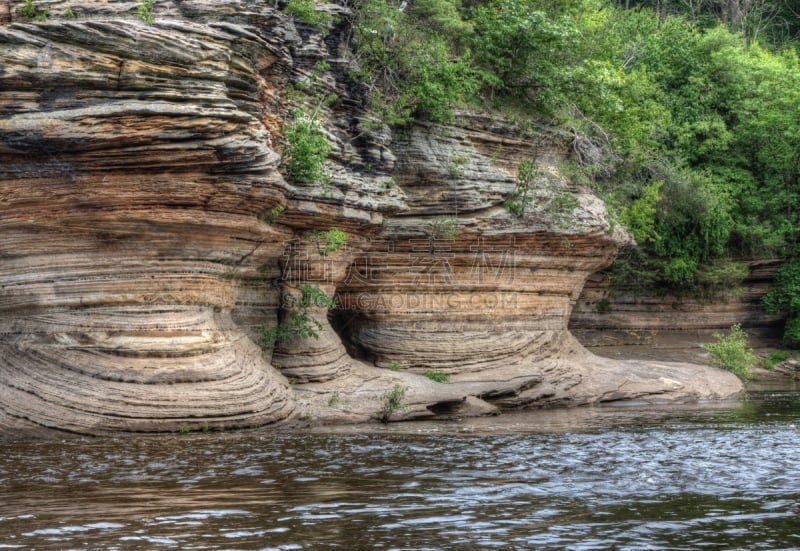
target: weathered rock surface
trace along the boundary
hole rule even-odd
[[[748,334],[750,346],[770,346],[779,341],[782,333],[783,315],[766,313],[761,300],[769,290],[780,262],[775,260],[749,261],[749,273],[739,289],[732,289],[729,296],[710,298],[647,295],[632,289],[614,286],[606,274],[598,273],[590,275],[573,311],[569,328],[584,345],[594,347],[611,347],[633,345],[645,345],[651,348],[674,348],[699,346],[712,340],[713,334],[727,331],[734,324],[741,324]]]
[[[269,2],[157,1],[152,26],[138,20],[133,2],[48,2],[49,20],[25,23],[11,10],[12,21],[0,24],[0,432],[44,427],[90,434],[126,431],[173,431],[183,427],[246,427],[304,419],[346,422],[486,413],[511,408],[585,404],[626,399],[683,400],[733,397],[742,387],[732,375],[700,366],[616,362],[591,356],[570,335],[566,324],[587,277],[613,260],[621,237],[610,235],[603,204],[587,190],[577,188],[559,174],[558,165],[570,149],[570,137],[545,128],[526,132],[477,113],[461,113],[453,126],[417,126],[397,137],[373,124],[345,75],[343,27],[330,28],[327,34],[294,23]],[[284,178],[281,129],[301,100],[289,98],[290,88],[308,84],[340,98],[318,112],[332,149],[328,185],[293,185]],[[339,303],[332,317],[319,307],[310,311],[319,328],[317,338],[288,340],[269,353],[258,347],[262,329],[273,327],[289,314],[285,300],[307,285],[316,285]],[[518,162],[532,159],[539,170],[523,216],[512,215],[501,205],[515,190]],[[320,251],[318,233],[335,227],[348,233],[347,245],[336,251]],[[423,376],[428,370],[449,375],[450,383],[436,383]],[[327,61],[331,69],[316,71],[317,61]],[[66,19],[68,5],[78,18]]]

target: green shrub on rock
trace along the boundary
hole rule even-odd
[[[329,13],[322,11],[317,11],[314,0],[289,0],[286,4],[285,11],[294,16],[299,20],[324,32],[326,26],[330,23],[331,17]]]
[[[756,365],[757,359],[751,349],[747,348],[747,335],[742,329],[740,324],[734,324],[728,334],[714,334],[715,341],[703,346],[710,353],[713,365],[730,371],[744,380],[749,379],[752,368]]]
[[[300,116],[285,129],[285,136],[287,143],[285,154],[288,159],[287,169],[290,181],[296,184],[320,183],[325,184],[327,180],[324,163],[331,151],[331,147],[319,123],[312,118]]]

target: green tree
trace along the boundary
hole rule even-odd
[[[800,260],[795,260],[782,266],[776,274],[774,287],[763,299],[768,310],[773,313],[784,312],[788,315],[783,339],[789,344],[796,346],[800,345]]]
[[[472,31],[471,26],[460,17],[457,3],[453,0],[426,0],[411,3],[392,0],[363,0],[358,4],[353,24],[355,31],[355,52],[352,75],[365,86],[373,110],[378,112],[383,122],[392,125],[403,125],[416,118],[440,122],[452,120],[452,108],[476,95],[479,81],[474,73],[469,51],[461,46]]]

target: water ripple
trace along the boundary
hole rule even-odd
[[[795,522],[800,514],[800,482],[796,469],[800,398],[781,394],[736,406],[675,409],[595,409],[529,413],[431,426],[425,423],[299,434],[258,432],[153,438],[75,439],[46,442],[5,442],[0,445],[0,548],[111,548],[250,549],[576,549],[798,549],[800,541]]]

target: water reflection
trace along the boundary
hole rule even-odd
[[[800,485],[796,470],[800,394],[767,391],[750,397],[746,403],[673,408],[601,408],[535,412],[449,423],[418,423],[293,433],[259,432],[137,438],[0,443],[0,548],[28,548],[333,549],[611,549],[757,549],[800,548],[800,531],[797,526]]]

